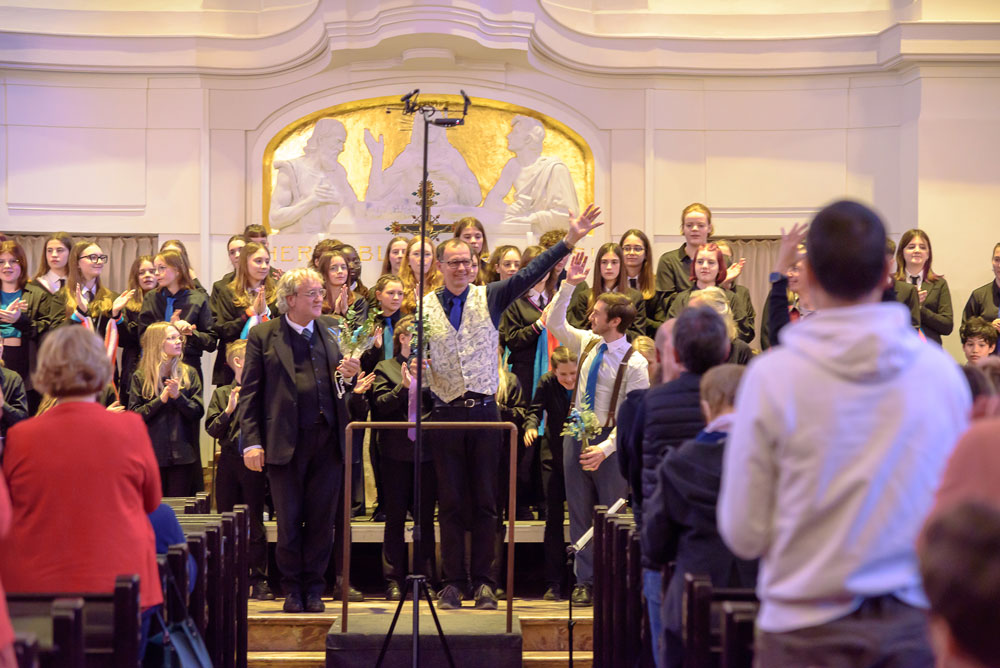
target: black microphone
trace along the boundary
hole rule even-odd
[[[448,128],[457,126],[464,125],[464,118],[439,118],[431,120],[431,124],[440,127]]]

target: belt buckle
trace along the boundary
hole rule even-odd
[[[476,404],[476,400],[471,398],[468,398],[464,400],[463,405],[465,408],[471,408],[475,406]]]

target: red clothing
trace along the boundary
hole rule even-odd
[[[148,516],[161,502],[160,476],[150,440],[142,418],[132,413],[110,413],[95,402],[71,402],[55,406],[43,415],[20,422],[9,429],[3,465],[13,509],[13,525],[10,534],[0,544],[0,578],[9,592],[112,592],[117,574],[139,574],[142,609],[162,603],[155,549],[155,538]]]
[[[10,621],[2,582],[0,582],[0,650],[12,643],[14,639],[14,632]],[[3,476],[0,474],[0,539],[6,534],[10,527],[12,515],[11,505],[6,485]],[[2,657],[0,657],[0,663],[3,663]]]
[[[925,524],[945,510],[965,501],[978,501],[1000,508],[1000,418],[988,418],[975,421],[958,442],[949,459],[936,494],[935,502]]]

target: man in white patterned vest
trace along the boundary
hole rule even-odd
[[[481,286],[469,285],[476,274],[469,245],[460,239],[449,239],[437,247],[437,260],[445,286],[423,298],[430,358],[426,381],[433,394],[432,421],[500,421],[495,397],[499,382],[499,320],[508,306],[538,282],[588,233],[603,223],[594,223],[601,210],[591,204],[579,217],[572,220],[564,240],[550,248],[509,279]],[[437,605],[443,609],[460,608],[464,590],[471,580],[477,609],[497,609],[496,586],[490,572],[497,526],[496,492],[500,447],[499,433],[468,430],[434,432],[432,451],[437,479],[444,585]],[[471,514],[472,525],[470,573],[465,569],[465,545],[466,517]]]

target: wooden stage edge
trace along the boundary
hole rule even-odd
[[[352,521],[351,526],[352,543],[383,543],[384,523],[370,521],[362,517]],[[520,520],[515,522],[515,543],[543,543],[545,522],[541,520]],[[265,526],[268,542],[275,543],[277,539],[277,523],[273,521],[266,521]],[[412,542],[413,522],[407,522],[404,531],[404,540],[408,543]],[[569,524],[567,519],[564,523],[564,540],[569,543]],[[435,534],[436,542],[440,542],[439,526],[435,523]],[[507,535],[504,531],[504,540],[507,541]]]
[[[321,617],[330,619],[331,623],[339,618],[342,602],[324,597],[326,611],[320,614],[300,615],[282,612],[283,599],[265,601],[249,600],[248,615],[258,618],[274,616],[275,621],[292,622],[299,618],[317,619]],[[547,601],[535,598],[524,598],[514,597],[514,615],[535,618],[563,619],[568,616],[567,601]],[[350,603],[349,608],[351,617],[369,614],[380,615],[392,615],[395,611],[398,602],[387,601],[380,597],[372,597],[361,602]],[[464,600],[462,609],[452,610],[437,610],[438,615],[452,615],[465,614],[478,616],[505,615],[503,600],[498,610],[492,611],[478,610],[473,607],[473,600]],[[573,607],[573,619],[588,620],[593,619],[593,607]],[[412,601],[407,601],[404,605],[404,613],[412,612]],[[421,602],[421,611],[431,618],[426,603]]]

